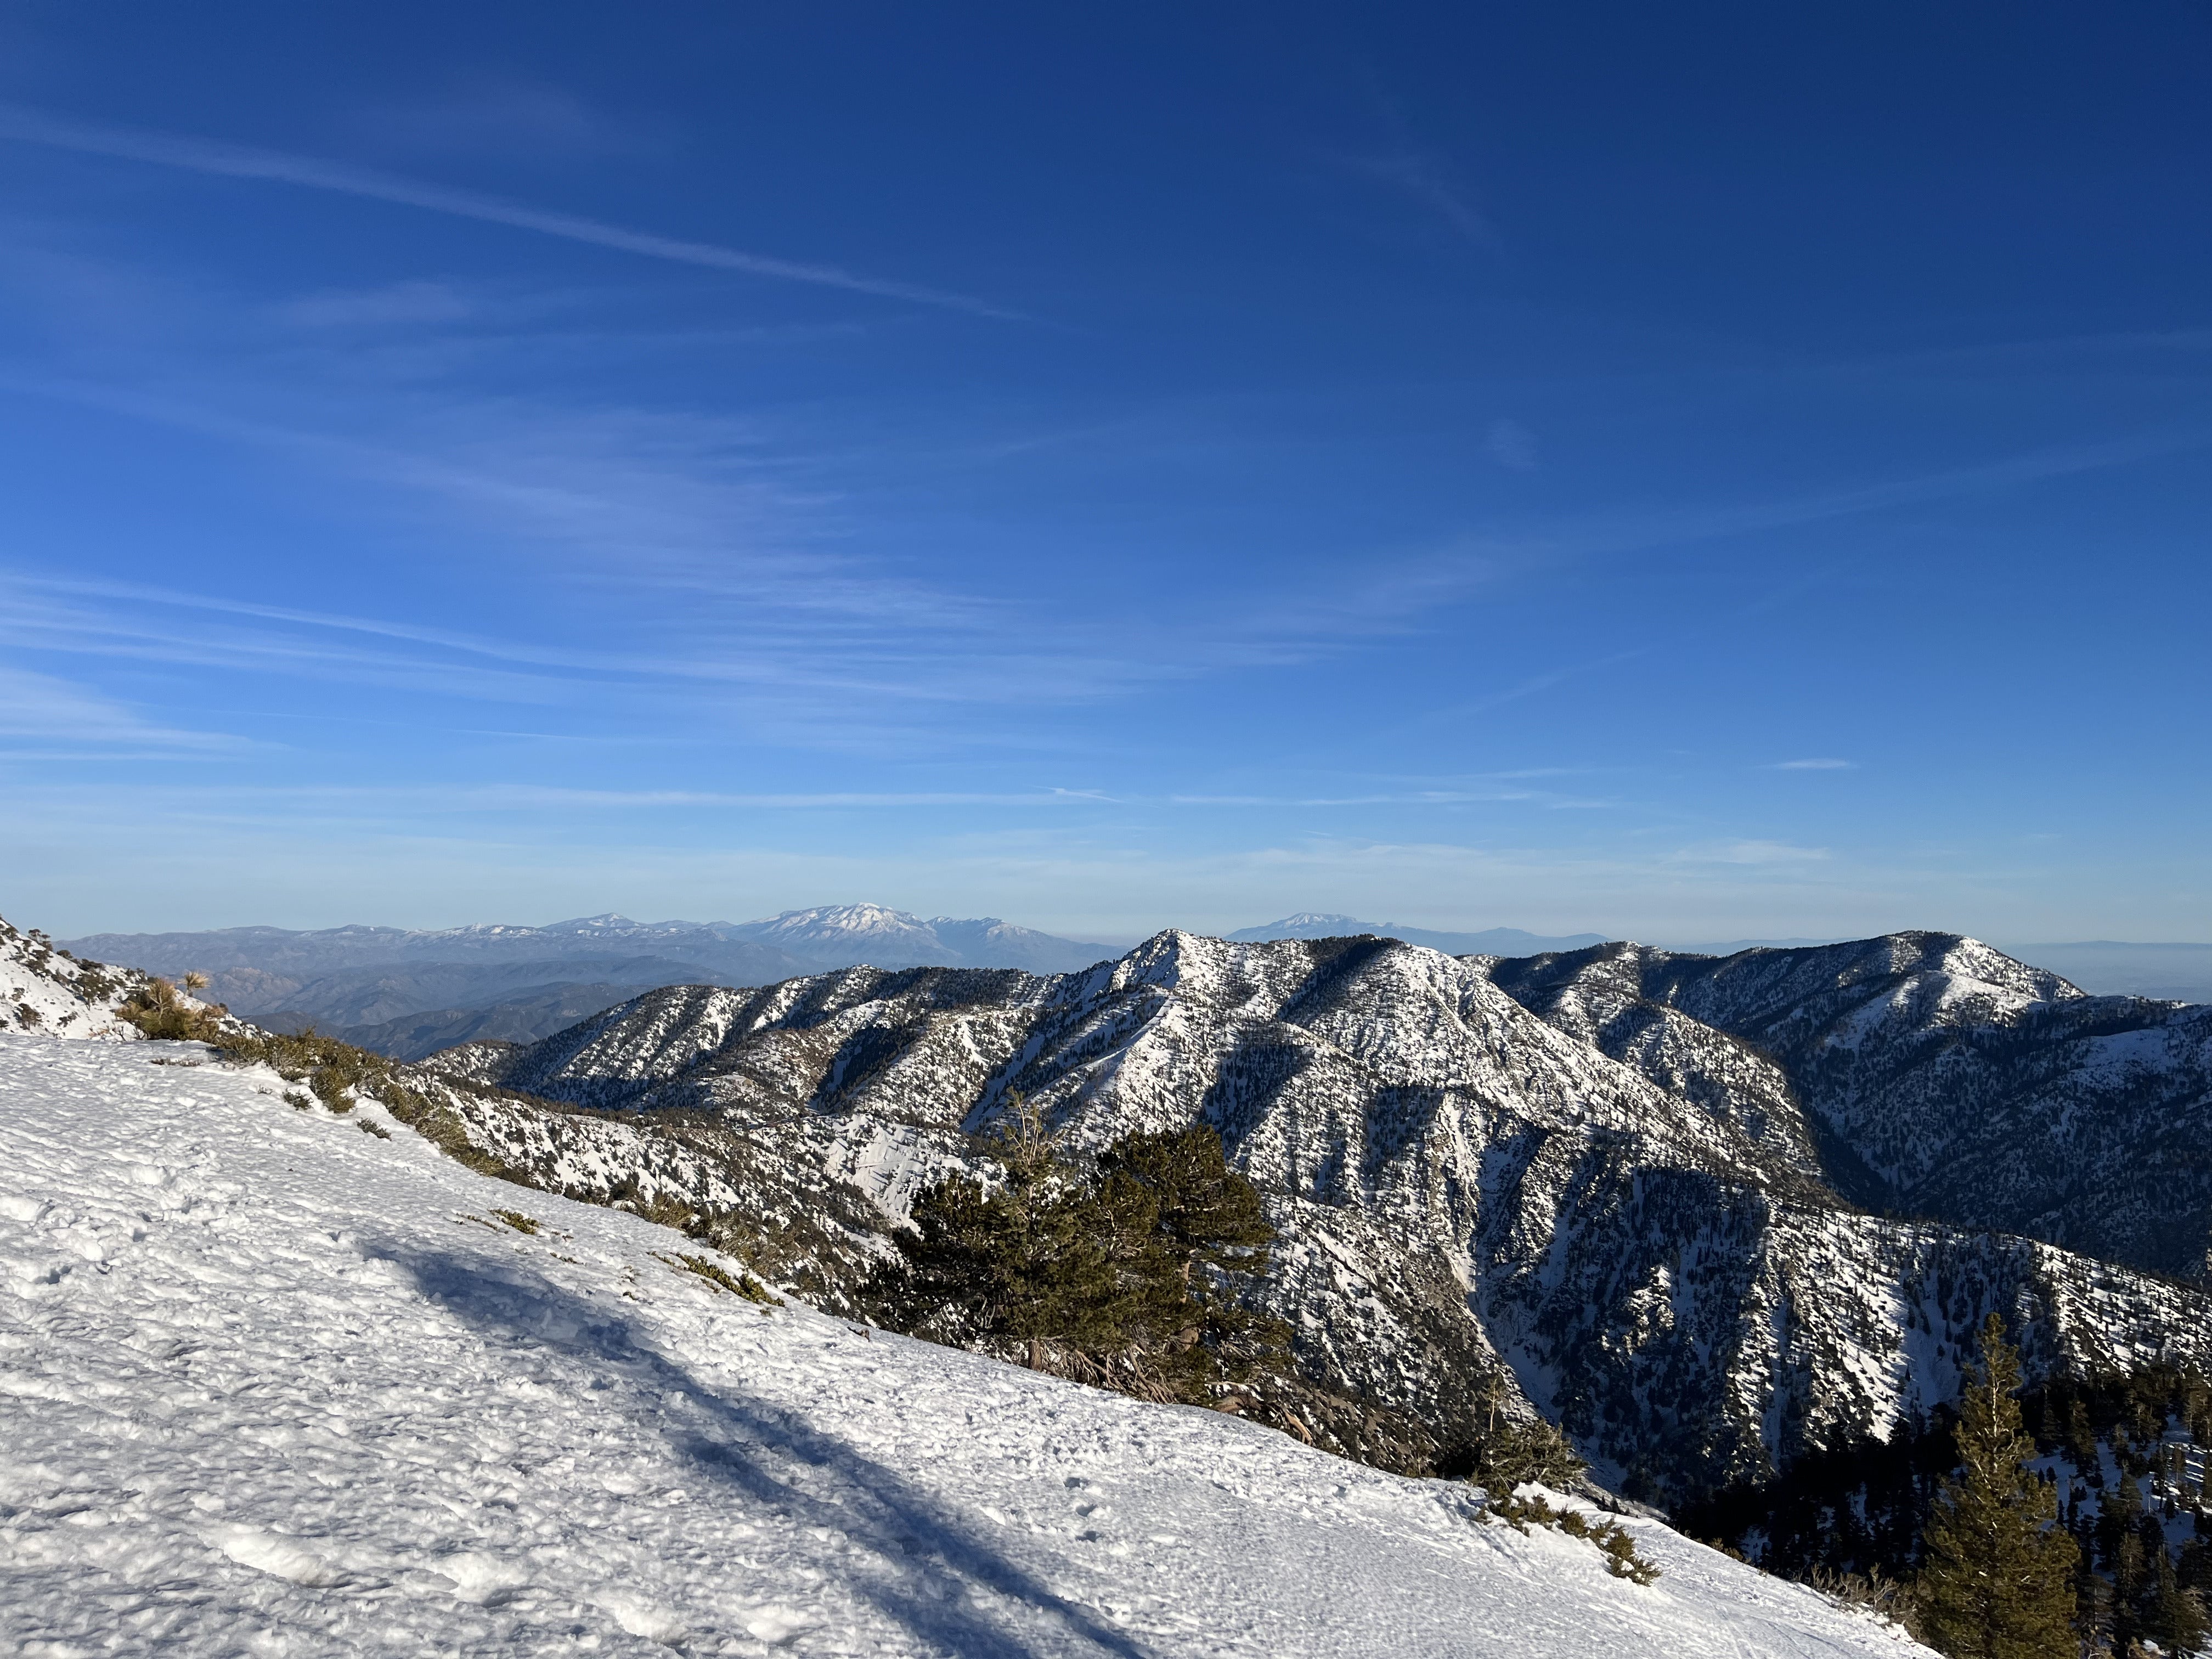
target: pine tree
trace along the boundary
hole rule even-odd
[[[1923,1536],[1927,1556],[1919,1586],[1929,1641],[1952,1659],[2073,1659],[2074,1572],[2078,1555],[2071,1536],[2056,1524],[2056,1493],[2025,1468],[2034,1445],[2021,1431],[2018,1352],[2004,1340],[2002,1322],[1994,1312],[1984,1324],[1980,1373],[1965,1393],[1954,1437],[1964,1477],[1946,1481]]]
[[[1010,1342],[1026,1347],[1030,1364],[1039,1366],[1048,1341],[1083,1348],[1117,1346],[1130,1310],[1110,1249],[1112,1239],[1077,1173],[1057,1156],[1037,1113],[1015,1094],[1004,1127],[985,1144],[1005,1173],[996,1188],[961,1176],[920,1194],[912,1208],[913,1231],[895,1236],[907,1265],[893,1291],[908,1328],[958,1341]]]
[[[1066,1373],[1158,1397],[1205,1401],[1215,1382],[1242,1379],[1257,1364],[1287,1364],[1288,1327],[1243,1306],[1243,1287],[1266,1267],[1272,1234],[1255,1188],[1228,1166],[1219,1139],[1209,1127],[1128,1138],[1107,1150],[1090,1173],[1061,1158],[1036,1109],[1014,1092],[996,1129],[976,1147],[1002,1174],[996,1184],[957,1176],[919,1194],[910,1212],[914,1226],[894,1236],[903,1261],[861,1293],[896,1328],[948,1341],[1024,1355],[1032,1369],[1073,1367]]]
[[[1213,1128],[1196,1123],[1185,1130],[1132,1136],[1113,1146],[1100,1159],[1104,1188],[1131,1182],[1153,1194],[1157,1205],[1156,1227],[1189,1264],[1238,1271],[1262,1271],[1266,1265],[1266,1248],[1274,1237],[1255,1188],[1228,1165],[1223,1144]]]
[[[2069,1455],[2077,1471],[2085,1473],[2100,1467],[2098,1448],[2084,1402],[2078,1394],[2069,1394],[2067,1408],[2065,1436]]]
[[[2141,1492],[2132,1477],[2122,1470],[2103,1492],[2094,1530],[2096,1547],[2102,1564],[2109,1569],[2114,1566],[2124,1539],[2134,1531],[2143,1510]]]
[[[2140,1532],[2130,1530],[2120,1538],[2112,1559],[2109,1631],[2115,1650],[2123,1655],[2130,1653],[2141,1632],[2141,1607],[2155,1584],[2147,1570],[2147,1558]]]
[[[1522,1484],[1533,1482],[1558,1489],[1567,1485],[1587,1467],[1564,1435],[1540,1416],[1519,1420],[1507,1409],[1510,1395],[1502,1372],[1492,1372],[1476,1385],[1476,1399],[1482,1415],[1476,1437],[1452,1462],[1466,1463],[1467,1479],[1495,1496],[1509,1496]]]
[[[1113,1222],[1117,1255],[1136,1301],[1131,1320],[1133,1337],[1155,1352],[1181,1356],[1174,1369],[1188,1386],[1197,1389],[1221,1376],[1242,1376],[1254,1364],[1286,1359],[1288,1327],[1244,1305],[1243,1291],[1266,1272],[1273,1234],[1255,1188],[1228,1164],[1219,1136],[1200,1123],[1181,1131],[1131,1136],[1109,1148],[1100,1159],[1097,1194],[1101,1212]]]
[[[2191,1652],[2203,1641],[2209,1627],[2204,1607],[2197,1591],[2182,1585],[2172,1562],[2162,1547],[2158,1553],[2154,1578],[2140,1621],[2141,1630],[2169,1655]]]

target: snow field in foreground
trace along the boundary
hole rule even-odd
[[[469,1172],[368,1106],[346,1119],[290,1108],[270,1072],[154,1063],[198,1057],[191,1044],[95,1045],[2,1035],[0,1057],[0,1650],[27,1656],[666,1653],[1014,1656],[1805,1656],[1920,1651],[1875,1624],[1645,1522],[1630,1522],[1666,1577],[1649,1589],[1608,1577],[1589,1543],[1474,1521],[1466,1487],[1386,1476],[1210,1412],[1143,1405],[946,1349],[855,1328],[796,1304],[764,1313],[655,1257],[702,1248],[626,1214],[573,1204]],[[531,1237],[493,1216],[501,1208],[535,1219]]]

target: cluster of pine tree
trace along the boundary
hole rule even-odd
[[[902,1262],[877,1277],[861,1299],[887,1326],[1153,1400],[1236,1405],[1237,1386],[1259,1370],[1287,1369],[1288,1327],[1251,1309],[1249,1290],[1267,1268],[1273,1234],[1255,1188],[1227,1164],[1218,1136],[1206,1126],[1124,1139],[1085,1168],[1061,1156],[1034,1107],[1015,1094],[998,1130],[978,1147],[999,1169],[994,1182],[957,1176],[922,1193],[913,1206],[913,1228],[896,1236]]]
[[[1468,1439],[1435,1460],[1433,1473],[1444,1478],[1464,1479],[1496,1496],[1510,1496],[1518,1486],[1532,1482],[1563,1490],[1583,1473],[1586,1465],[1561,1431],[1541,1417],[1516,1418],[1507,1407],[1511,1394],[1503,1375],[1492,1374],[1483,1380],[1479,1389],[1481,1418]]]
[[[1957,1466],[1953,1413],[1944,1411],[1933,1421],[1902,1430],[1887,1442],[1860,1438],[1838,1447],[1806,1451],[1774,1480],[1733,1486],[1674,1506],[1677,1524],[1693,1536],[1717,1540],[1778,1575],[1806,1581],[1818,1575],[1904,1577],[1917,1569],[1920,1534],[1943,1482]]]
[[[1913,1433],[1808,1455],[1773,1482],[1727,1491],[1677,1511],[1686,1529],[1747,1552],[1770,1570],[1832,1585],[1846,1577],[1902,1582],[1926,1639],[1956,1659],[2074,1659],[2072,1656],[2195,1652],[2208,1636],[2203,1595],[2212,1585],[2204,1478],[2212,1442],[2212,1390],[2203,1378],[2161,1365],[2120,1376],[2057,1381],[2022,1395],[2017,1359],[1994,1315],[1983,1328],[1984,1370],[1955,1413]]]
[[[2160,1366],[2126,1377],[2055,1382],[2034,1401],[2038,1439],[2064,1457],[2073,1471],[2060,1501],[2064,1524],[2075,1540],[2081,1561],[2076,1586],[2081,1625],[2123,1655],[2148,1640],[2166,1653],[2194,1651],[2208,1634],[2203,1596],[2212,1583],[2204,1475],[2209,1459],[2198,1448],[2212,1448],[2212,1391],[2201,1378]]]

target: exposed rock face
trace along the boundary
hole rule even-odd
[[[2064,980],[1958,935],[1914,932],[1840,945],[1705,958],[1627,945],[1490,964],[1493,979],[1532,1010],[1668,1087],[1710,1091],[1746,1121],[1778,1095],[1795,1103],[1830,1184],[1869,1207],[2029,1235],[2075,1250],[2196,1281],[2212,1267],[2212,1007],[2084,994]],[[1655,1046],[1640,1034],[1663,1028],[1670,1040]],[[1747,1047],[1760,1080],[1743,1068]]]
[[[2212,1306],[2199,1294],[2032,1242],[1870,1217],[1836,1194],[1828,1139],[1857,1133],[1869,1170],[1934,1170],[1936,1156],[1869,1085],[1856,1117],[1807,1109],[1796,1055],[1837,1028],[1857,1033],[1856,1050],[1940,1057],[1959,1032],[2033,1026],[2072,988],[1975,946],[1942,983],[1915,978],[1936,935],[1861,945],[1864,965],[1762,964],[1740,980],[1631,946],[1514,964],[1370,938],[1234,944],[1170,932],[1085,973],[854,969],[750,992],[699,987],[655,991],[505,1059],[472,1054],[470,1074],[547,1098],[697,1122],[746,1147],[753,1182],[786,1203],[836,1188],[897,1218],[917,1188],[967,1157],[967,1139],[1023,1090],[1072,1147],[1095,1150],[1129,1133],[1208,1121],[1267,1199],[1282,1235],[1269,1294],[1317,1379],[1424,1418],[1448,1442],[1474,1410],[1471,1385],[1497,1354],[1608,1479],[1673,1495],[1765,1470],[1801,1449],[1887,1430],[1951,1395],[1982,1313],[1996,1307],[2021,1324],[2032,1368],[2212,1358]],[[550,1170],[572,1155],[549,1143],[532,1157]],[[1923,1031],[1946,1009],[1972,1024]]]

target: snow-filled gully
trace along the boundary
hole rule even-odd
[[[8,1034],[0,1054],[0,1650],[28,1656],[657,1653],[1033,1656],[1820,1655],[1917,1651],[1882,1627],[1643,1522],[1631,1523],[1666,1576],[1649,1589],[1607,1577],[1588,1543],[1478,1522],[1465,1487],[1385,1476],[1218,1414],[1143,1405],[945,1349],[859,1329],[795,1304],[763,1311],[662,1259],[701,1247],[623,1213],[572,1204],[471,1173],[368,1106],[345,1119],[287,1105],[274,1074],[201,1063],[189,1045],[71,1042]]]

